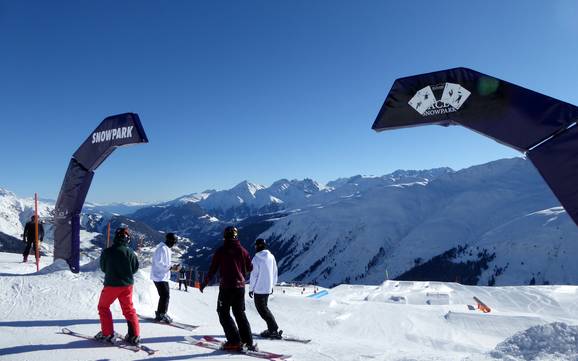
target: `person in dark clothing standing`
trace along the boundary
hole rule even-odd
[[[251,328],[245,313],[245,275],[253,269],[248,251],[239,243],[237,227],[227,227],[224,231],[224,244],[214,252],[208,274],[200,288],[201,293],[207,285],[219,270],[220,282],[218,299],[217,312],[227,340],[223,348],[232,351],[240,351],[245,347],[250,350],[256,350],[256,346],[253,342]],[[232,319],[230,314],[231,308],[237,324]]]
[[[187,285],[186,271],[184,267],[181,267],[179,271],[178,276],[179,290],[181,290],[181,285],[184,284],[185,291],[188,292]]]
[[[124,316],[127,322],[128,330],[125,340],[132,344],[140,344],[140,328],[137,314],[132,302],[133,287],[134,281],[133,276],[137,271],[139,267],[139,263],[136,255],[128,246],[130,239],[128,228],[118,228],[115,233],[113,245],[103,251],[100,260],[100,268],[105,273],[104,282],[104,286],[101,293],[98,305],[101,326],[101,330],[94,338],[110,341],[114,336],[114,328],[110,305],[118,298]]]
[[[23,237],[23,241],[27,244],[23,253],[23,263],[26,263],[28,258],[31,247],[35,253],[36,251],[36,246],[35,242],[36,236],[36,229],[35,224],[36,220],[36,216],[33,215],[30,221],[26,223],[24,230]],[[42,243],[44,235],[44,229],[42,223],[38,222],[38,239]]]
[[[278,326],[274,317],[268,307],[268,301],[269,297],[273,292],[273,288],[277,282],[278,272],[277,266],[275,258],[267,248],[267,245],[264,239],[259,238],[255,242],[256,253],[252,261],[253,267],[250,278],[249,296],[254,299],[256,308],[260,316],[267,323],[267,330],[263,331],[260,335],[267,338],[282,339],[282,331],[278,331]]]

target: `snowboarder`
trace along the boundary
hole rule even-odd
[[[185,292],[188,292],[187,287],[186,271],[184,267],[181,267],[179,271],[178,278],[179,286],[179,290],[181,290],[181,285],[184,284]]]
[[[29,221],[25,225],[23,236],[23,240],[26,244],[25,249],[23,253],[23,263],[26,263],[28,258],[31,247],[35,253],[36,251],[36,245],[35,241],[36,237],[36,231],[35,227],[36,217],[34,214]],[[42,223],[38,222],[38,238],[41,243],[43,241],[44,233],[44,229]]]
[[[269,295],[273,293],[273,288],[277,281],[277,266],[275,258],[271,252],[267,249],[267,245],[264,239],[260,238],[255,241],[256,253],[252,261],[253,269],[250,276],[250,286],[249,297],[254,299],[255,305],[258,312],[261,317],[267,324],[267,329],[260,334],[262,337],[280,339],[282,334],[278,331],[278,326],[274,317],[268,307],[268,301]]]
[[[220,277],[220,283],[218,299],[217,312],[227,340],[222,348],[229,351],[241,351],[245,347],[250,350],[256,350],[256,346],[253,342],[250,325],[245,313],[245,275],[253,269],[248,251],[239,243],[237,227],[225,227],[224,234],[224,244],[216,250],[213,255],[209,271],[199,290],[202,292],[218,270]],[[230,313],[231,308],[237,324],[232,319]]]
[[[167,323],[172,323],[172,318],[167,315],[170,297],[170,291],[168,282],[170,279],[170,275],[171,271],[175,272],[180,269],[179,265],[171,265],[171,261],[172,253],[171,249],[177,242],[177,236],[173,233],[167,233],[165,237],[165,241],[160,243],[155,250],[153,255],[151,272],[150,277],[154,283],[159,295],[159,300],[157,310],[155,313],[155,321]]]
[[[104,286],[101,293],[98,305],[98,310],[100,318],[101,330],[94,338],[109,341],[115,337],[112,315],[110,309],[110,305],[118,298],[124,316],[127,322],[128,330],[125,339],[128,343],[136,345],[140,344],[140,328],[137,314],[132,302],[133,287],[134,281],[133,275],[136,273],[139,267],[139,263],[136,255],[128,246],[130,239],[128,228],[121,227],[116,230],[112,246],[104,250],[100,258],[100,268],[105,273],[104,282]]]

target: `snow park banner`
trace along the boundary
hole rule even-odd
[[[66,260],[72,272],[79,273],[80,249],[80,214],[96,168],[118,147],[141,143],[147,143],[148,140],[137,114],[133,113],[125,113],[108,117],[98,126],[77,150],[70,161],[55,207],[54,221],[55,225],[54,232],[54,258]]]
[[[445,126],[452,125],[460,125],[487,136],[498,142],[523,152],[530,159],[572,219],[578,225],[578,127],[575,126],[578,119],[578,107],[573,105],[467,68],[455,68],[447,70],[396,79],[372,127],[376,131],[434,124]]]

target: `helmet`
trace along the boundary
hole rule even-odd
[[[224,233],[224,239],[227,240],[234,240],[238,238],[238,230],[236,227],[232,226],[229,226],[225,228]]]
[[[130,237],[129,232],[127,227],[120,227],[115,231],[114,242],[115,243],[121,243],[128,244],[130,240]]]
[[[169,247],[173,247],[177,242],[177,238],[175,234],[173,233],[167,233],[165,237],[165,244]]]

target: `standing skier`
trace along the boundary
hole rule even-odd
[[[261,317],[267,324],[267,330],[263,331],[260,335],[267,338],[281,339],[282,331],[278,332],[278,326],[274,317],[268,307],[268,301],[269,295],[273,293],[273,288],[277,281],[277,266],[275,258],[267,248],[267,245],[264,239],[259,238],[255,242],[256,253],[252,261],[253,269],[250,276],[250,288],[249,297],[254,298],[255,305],[258,312]]]
[[[188,292],[187,287],[186,271],[184,267],[181,267],[179,271],[178,278],[179,286],[179,290],[181,290],[181,285],[184,284],[185,290],[187,292]]]
[[[36,217],[34,214],[29,221],[25,225],[23,236],[23,240],[26,244],[25,249],[23,253],[23,263],[26,263],[28,258],[31,247],[32,247],[34,252],[36,252],[36,245],[35,241],[36,237],[36,231],[35,227]],[[44,229],[42,223],[38,222],[38,238],[41,243],[43,241],[44,233]]]
[[[135,345],[140,343],[140,328],[137,314],[133,306],[132,299],[134,281],[133,276],[137,271],[139,267],[139,263],[136,255],[128,246],[130,239],[128,228],[118,228],[115,233],[113,245],[103,251],[100,260],[100,268],[105,273],[104,284],[100,297],[98,305],[101,326],[101,330],[94,338],[110,341],[114,336],[114,329],[112,315],[110,309],[110,305],[118,298],[124,316],[127,322],[128,328],[128,332],[124,340]]]
[[[167,315],[170,297],[170,291],[168,282],[170,279],[170,275],[171,271],[179,271],[179,265],[171,265],[171,261],[172,253],[171,248],[176,244],[177,240],[175,233],[167,233],[164,242],[159,243],[153,254],[151,273],[150,277],[153,281],[158,292],[159,296],[157,311],[155,311],[155,322],[172,323],[172,318]]]
[[[253,342],[250,325],[245,313],[245,275],[252,270],[252,266],[249,254],[239,241],[237,227],[226,227],[224,231],[224,244],[215,251],[208,274],[200,288],[201,293],[211,280],[218,270],[219,271],[220,281],[217,310],[220,322],[224,330],[227,341],[222,348],[229,351],[240,351],[245,347],[250,350],[256,350],[256,346]],[[237,324],[232,319],[230,314],[231,308]]]

